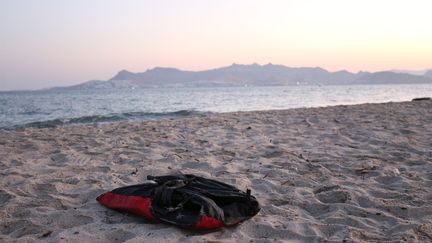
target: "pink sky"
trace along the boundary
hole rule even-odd
[[[432,19],[431,14],[432,2],[419,0],[405,1],[340,0],[316,1],[307,0],[263,1],[206,1],[202,0],[142,1],[111,1],[107,0],[89,1],[62,1],[48,0],[32,1],[6,0],[0,2],[0,28],[1,32],[0,59],[0,90],[15,89],[30,89],[74,84],[93,79],[108,79],[121,69],[139,72],[157,66],[168,66],[191,70],[200,70],[229,65],[234,62],[244,64],[257,63],[262,64],[271,63],[292,66],[318,66],[334,71],[344,69],[355,72],[361,70],[373,71],[395,69],[421,69],[432,68]]]

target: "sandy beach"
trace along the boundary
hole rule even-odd
[[[224,113],[201,117],[194,117],[141,122],[126,122],[92,125],[76,125],[44,129],[30,128],[0,131],[0,242],[242,242],[374,242],[392,241],[421,242],[432,242],[432,101],[424,101],[268,111]],[[164,175],[173,173],[190,173],[222,181],[244,190],[250,188],[259,201],[262,208],[259,214],[238,226],[210,232],[194,232],[163,224],[154,224],[138,217],[108,209],[98,204],[95,199],[100,194],[118,187],[145,182],[146,175]]]

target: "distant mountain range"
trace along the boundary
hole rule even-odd
[[[427,71],[422,75],[416,75],[411,73],[399,71],[365,72],[352,73],[347,71],[330,72],[324,69],[317,67],[304,67],[296,68],[273,64],[261,65],[256,64],[246,65],[233,64],[230,66],[214,69],[201,71],[185,71],[174,68],[166,68],[158,67],[139,73],[135,73],[123,70],[109,80],[105,81],[95,80],[72,86],[66,87],[58,87],[53,89],[97,89],[120,88],[146,88],[169,87],[212,87],[223,86],[227,87],[238,86],[271,86],[294,85],[339,85],[362,84],[399,84],[428,83],[432,84],[432,70]]]
[[[421,76],[426,74],[428,71],[432,71],[430,69],[416,70],[408,70],[398,69],[394,69],[389,71],[392,71],[390,72],[401,73],[406,73],[410,74],[417,75]]]

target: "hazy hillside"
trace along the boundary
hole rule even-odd
[[[386,71],[385,72],[381,72],[371,73],[363,76],[354,81],[354,83],[361,84],[394,84],[415,83],[432,83],[432,79],[428,77],[415,75],[404,73],[397,73]]]
[[[430,70],[426,69],[418,70],[412,70],[396,69],[392,69],[394,70],[389,70],[390,72],[399,73],[405,73],[409,74],[422,76],[425,75],[426,72]]]
[[[346,71],[330,72],[324,69],[317,67],[306,67],[294,68],[281,65],[275,65],[271,64],[263,65],[254,64],[248,65],[232,64],[232,65],[215,69],[200,71],[185,71],[173,68],[166,68],[158,67],[139,73],[135,73],[123,70],[108,81],[91,81],[64,88],[77,89],[106,88],[117,88],[140,87],[152,88],[153,87],[196,87],[235,86],[264,86],[287,85],[329,85],[342,84],[346,85],[353,84],[371,84],[432,83],[432,72],[430,71],[424,76],[401,73],[397,73],[389,71],[372,73],[366,72],[353,73]]]

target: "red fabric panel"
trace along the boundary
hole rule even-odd
[[[223,227],[224,225],[222,222],[214,218],[210,217],[206,215],[203,215],[195,226],[196,229],[213,229]]]
[[[114,209],[122,210],[131,213],[143,216],[147,219],[155,221],[157,219],[153,215],[150,208],[151,204],[151,199],[139,196],[133,196],[121,195],[110,192],[107,192],[96,199],[101,204],[109,208]]]

